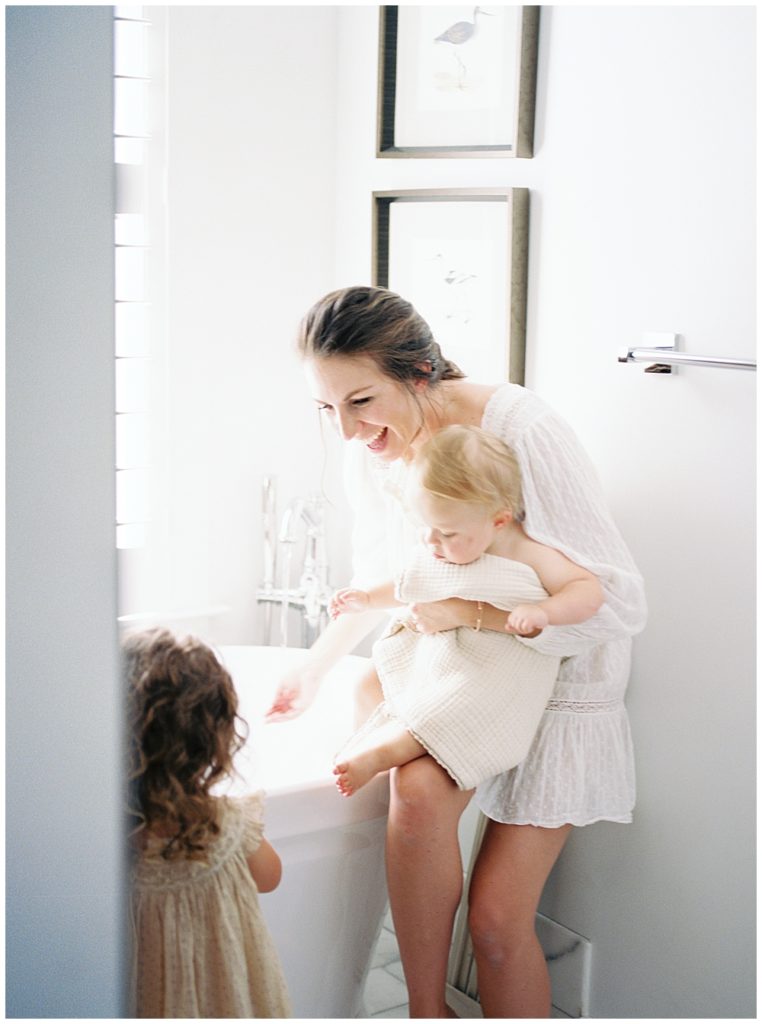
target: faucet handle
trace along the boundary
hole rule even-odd
[[[304,503],[302,511],[302,515],[309,529],[314,531],[323,527],[325,515],[325,500],[321,495],[315,494],[309,496]]]
[[[295,543],[296,539],[293,527],[294,522],[303,516],[304,499],[300,498],[295,498],[290,503],[282,517],[278,539],[279,543]]]

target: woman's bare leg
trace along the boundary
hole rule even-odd
[[[549,978],[543,952],[535,933],[535,914],[547,878],[560,853],[572,827],[568,825],[553,829],[524,825],[508,825],[489,821],[473,873],[469,895],[469,925],[477,966],[480,1000],[485,1018],[543,1018],[549,1016],[551,1004]]]
[[[462,891],[462,866],[457,832],[458,822],[473,793],[459,790],[444,770],[428,755],[393,770],[391,777],[391,794],[386,849],[387,878],[393,918],[409,995],[410,1017],[439,1018],[449,1016],[445,1001],[446,974],[454,919]]]

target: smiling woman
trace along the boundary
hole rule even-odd
[[[377,458],[390,462],[399,458],[410,458],[412,448],[419,444],[441,413],[432,406],[430,392],[442,381],[462,379],[464,375],[456,365],[444,358],[429,326],[409,302],[387,289],[345,289],[329,294],[309,311],[302,323],[298,349],[306,364],[306,371],[316,402],[331,416],[343,440],[361,440]],[[426,409],[421,403],[424,398],[428,400]],[[362,318],[355,315],[362,308]]]
[[[525,480],[526,534],[599,578],[607,600],[600,616],[537,626],[521,640],[535,654],[564,658],[558,677],[552,667],[552,693],[525,759],[477,786],[476,801],[490,819],[471,885],[470,921],[485,1016],[543,1016],[549,1011],[549,982],[533,921],[544,884],[572,826],[600,820],[629,821],[634,800],[631,740],[623,698],[628,678],[630,637],[644,627],[645,613],[642,580],[613,522],[592,466],[568,426],[536,396],[515,384],[473,384],[441,352],[428,327],[409,302],[387,289],[357,286],[330,293],[315,304],[303,319],[298,346],[314,396],[348,444],[346,466],[355,515],[353,588],[370,592],[383,580],[398,576],[412,554],[416,531],[406,511],[406,489],[410,467],[426,443],[443,428],[480,426],[514,450]],[[471,796],[430,756],[419,756],[394,768],[387,840],[387,870],[392,910],[410,997],[410,1016],[445,1016],[445,981],[453,918],[461,895],[462,869],[457,841],[458,821]],[[285,716],[309,705],[324,673],[368,631],[368,620],[358,629],[355,615],[336,618],[323,633],[298,671],[282,681],[271,712]],[[451,596],[439,592],[414,598],[418,631],[435,636],[479,623],[475,634],[505,640],[506,616],[496,595],[489,604],[477,594]],[[364,784],[367,770],[352,771],[351,759],[338,778],[347,793]],[[366,707],[379,687],[372,668],[360,685]],[[512,890],[501,884],[506,876],[516,881]],[[600,680],[581,691],[588,679]]]
[[[327,361],[319,358],[307,364],[305,370],[310,387],[321,411],[329,418],[344,442],[355,440],[365,445],[375,457],[388,461],[405,456],[422,430],[422,411],[415,398],[426,386],[425,381],[416,381],[410,390],[381,375],[371,357],[361,357],[357,360],[339,357]],[[359,388],[354,386],[359,378],[365,382]]]

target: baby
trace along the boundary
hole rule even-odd
[[[511,450],[499,439],[478,427],[449,426],[438,432],[419,451],[412,467],[411,509],[425,525],[424,544],[399,578],[369,590],[341,589],[332,598],[331,615],[458,597],[478,602],[475,625],[421,636],[409,618],[398,619],[372,649],[381,704],[335,759],[336,788],[349,797],[377,774],[429,753],[445,768],[461,789],[471,789],[483,780],[517,765],[526,755],[557,676],[560,657],[538,653],[516,636],[481,628],[484,602],[508,611],[505,628],[528,638],[549,625],[581,623],[596,613],[604,601],[598,578],[556,550],[529,538],[521,525],[524,518],[519,465]]]

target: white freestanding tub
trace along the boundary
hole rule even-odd
[[[328,674],[313,705],[300,717],[280,724],[263,722],[281,676],[306,656],[306,651],[290,648],[226,646],[217,649],[234,681],[240,700],[239,712],[249,725],[249,738],[236,763],[240,776],[229,789],[235,794],[262,788],[266,791],[265,835],[282,858],[283,874],[279,888],[260,897],[261,906],[282,961],[296,1018],[351,1018],[363,1014],[362,994],[375,941],[380,931],[387,900],[384,863],[384,842],[388,804],[388,779],[384,776],[375,778],[352,798],[343,798],[334,787],[332,768],[333,757],[353,728],[352,684],[370,663],[366,658],[347,656]]]

